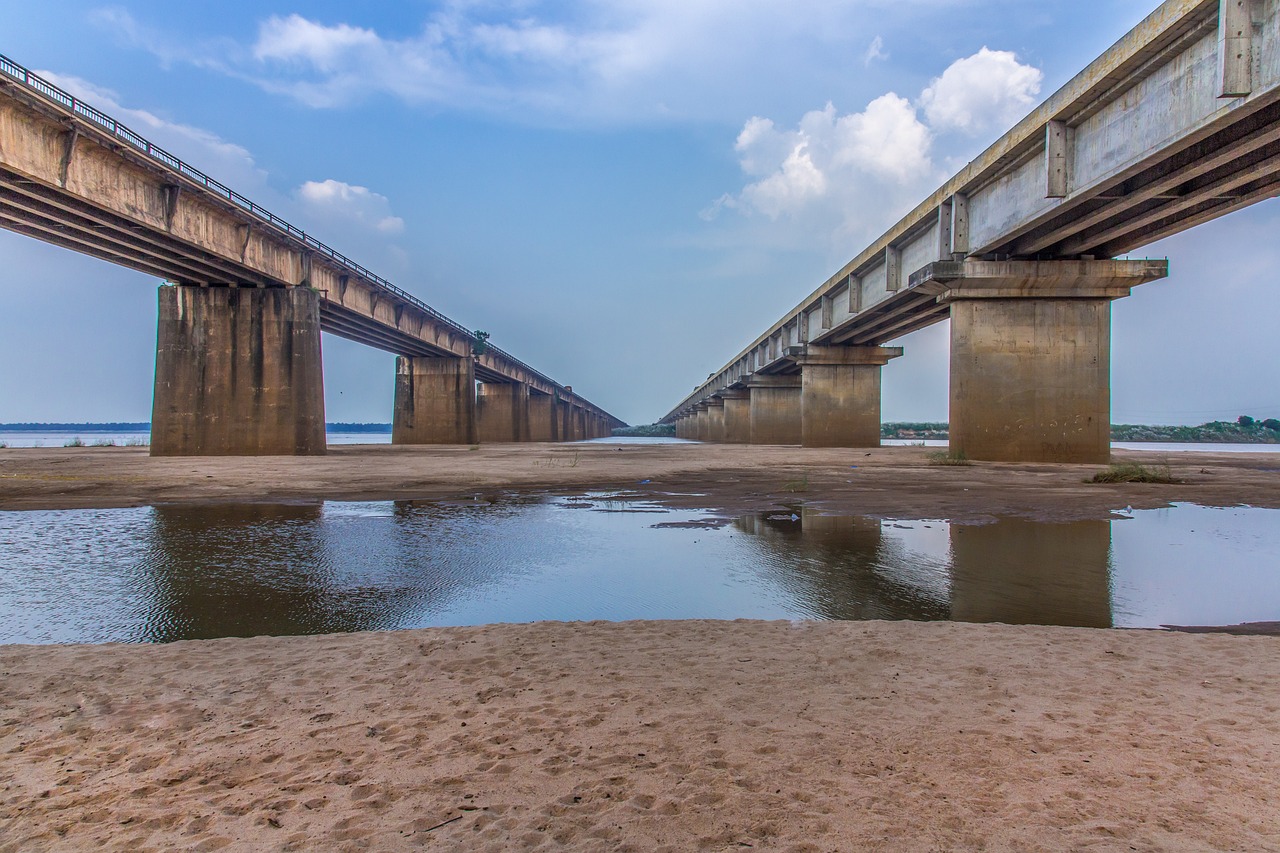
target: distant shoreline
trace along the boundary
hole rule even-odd
[[[86,433],[115,433],[132,432],[149,433],[152,425],[148,422],[89,422],[85,423],[10,423],[0,424],[0,433],[34,433],[38,432],[57,433],[77,432]],[[333,433],[350,433],[391,434],[392,424],[335,422],[326,424],[326,431]]]
[[[1192,426],[1112,424],[1111,440],[1119,442],[1229,444],[1280,444],[1280,430],[1267,426],[1271,421],[1256,421],[1249,425],[1221,421]],[[0,423],[0,434],[15,433],[81,433],[86,435],[108,433],[150,433],[150,422],[87,422],[83,423]],[[881,438],[909,441],[944,441],[948,439],[948,424],[944,422],[894,422],[882,424]],[[367,434],[392,434],[391,423],[326,422],[326,433]],[[661,430],[649,425],[614,431],[616,435],[663,436],[671,434],[669,430]]]

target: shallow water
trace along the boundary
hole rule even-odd
[[[1280,511],[1244,507],[1221,509],[1188,505],[1116,515],[1114,520],[1049,523],[1006,518],[979,525],[828,516],[804,507],[724,521],[695,510],[670,510],[633,495],[595,493],[583,496],[512,496],[493,503],[485,501],[164,506],[125,509],[0,512],[0,642],[162,641],[261,634],[297,634],[546,620],[717,618],[913,619],[1097,626],[1220,624],[1280,619]]]

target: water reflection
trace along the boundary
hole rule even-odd
[[[935,561],[923,554],[913,554],[903,539],[885,535],[883,522],[874,518],[826,515],[803,506],[790,512],[738,518],[733,527],[750,535],[749,545],[760,551],[760,567],[791,595],[795,603],[813,618],[852,620],[883,619],[941,620],[949,618],[945,589],[938,589]]]
[[[1112,627],[1110,576],[1111,521],[1081,521],[1066,523],[1048,523],[1005,517],[989,524],[950,526],[952,556],[951,618],[957,621],[1100,627]]]
[[[806,505],[718,522],[699,510],[671,509],[631,492],[571,496],[505,496],[498,500],[364,502],[315,505],[227,505],[43,512],[0,512],[0,642],[152,641],[266,634],[301,634],[552,619],[773,618],[954,620],[1105,627],[1210,624],[1273,620],[1280,616],[1280,529],[1274,509],[1181,507],[1134,512],[1131,519],[1062,523],[1007,519],[976,525],[832,515]]]

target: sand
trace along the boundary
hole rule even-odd
[[[163,646],[0,646],[0,850],[633,850],[1280,850],[1280,637],[928,623],[701,622],[550,624],[177,643]],[[156,502],[442,497],[519,490],[627,489],[667,502],[740,512],[798,500],[871,514],[971,518],[992,514],[1100,518],[1118,506],[1159,506],[1171,501],[1280,506],[1280,455],[1168,454],[1178,485],[1097,486],[1081,482],[1100,466],[1008,465],[930,466],[919,448],[844,451],[696,446],[637,447],[532,445],[433,449],[343,448],[322,459],[152,459],[135,449],[0,450],[0,509],[135,505]],[[1123,459],[1159,462],[1160,455],[1116,454]]]
[[[716,850],[1280,850],[1280,815],[1274,790],[1280,775],[1280,651],[1275,638],[923,623],[636,622],[529,625],[290,638],[185,642],[156,646],[0,647],[0,851],[55,850]]]

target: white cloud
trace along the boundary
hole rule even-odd
[[[928,86],[921,95],[920,103],[930,124],[937,129],[956,130],[973,135],[1005,130],[1022,117],[1035,105],[1043,77],[1039,69],[1020,63],[1014,53],[1006,51],[993,51],[984,46],[976,54],[956,61]]]
[[[873,61],[880,60],[885,60],[889,58],[889,54],[884,49],[884,44],[883,39],[880,35],[876,35],[865,52],[864,57],[864,65],[869,67]]]
[[[297,188],[297,197],[312,217],[348,227],[354,226],[386,235],[395,235],[404,231],[404,220],[392,214],[389,198],[363,187],[330,179],[318,182],[309,181]]]
[[[94,108],[106,113],[145,138],[218,181],[239,192],[248,193],[265,186],[266,172],[257,167],[250,152],[241,146],[223,139],[210,131],[164,119],[148,111],[126,107],[120,103],[118,94],[73,76],[47,71],[36,71],[39,75]]]
[[[772,119],[756,116],[746,121],[734,145],[743,174],[751,179],[737,194],[724,194],[699,214],[703,219],[712,220],[725,210],[735,210],[748,218],[759,215],[773,222],[789,219],[808,240],[825,237],[871,239],[943,181],[947,175],[932,155],[936,135],[958,130],[971,135],[989,130],[992,124],[1019,118],[1031,105],[1042,75],[1037,69],[1018,63],[1014,54],[986,50],[952,64],[920,97],[920,107],[892,92],[872,100],[861,112],[839,115],[832,104],[805,114],[793,129],[779,127]]]
[[[891,93],[874,100],[861,112],[839,116],[832,104],[804,115],[795,129],[780,129],[769,119],[754,117],[745,124],[735,146],[744,173],[758,179],[747,184],[738,195],[722,197],[701,215],[712,219],[722,208],[738,209],[749,215],[757,212],[773,220],[811,215],[841,224],[839,229],[856,231],[888,210],[900,207],[919,188],[939,179],[930,157],[931,135],[908,100]]]
[[[93,16],[97,23],[168,62],[183,61],[226,74],[318,108],[342,107],[376,95],[389,95],[414,104],[438,105],[470,112],[498,112],[529,122],[633,123],[655,121],[729,119],[761,108],[761,102],[784,102],[798,88],[815,84],[829,90],[839,75],[833,69],[849,61],[850,45],[869,45],[864,62],[886,58],[882,27],[906,27],[921,8],[962,7],[971,0],[797,0],[784,4],[760,0],[447,0],[433,5],[416,31],[393,33],[359,23],[360,7],[352,7],[348,21],[327,21],[299,14],[275,15],[259,20],[256,38],[247,43],[201,41],[184,34],[160,34],[119,10]]]
[[[294,14],[284,18],[273,16],[260,25],[258,39],[252,52],[257,60],[279,60],[309,64],[321,71],[333,71],[349,55],[379,48],[381,41],[375,31],[343,24],[325,27]]]

